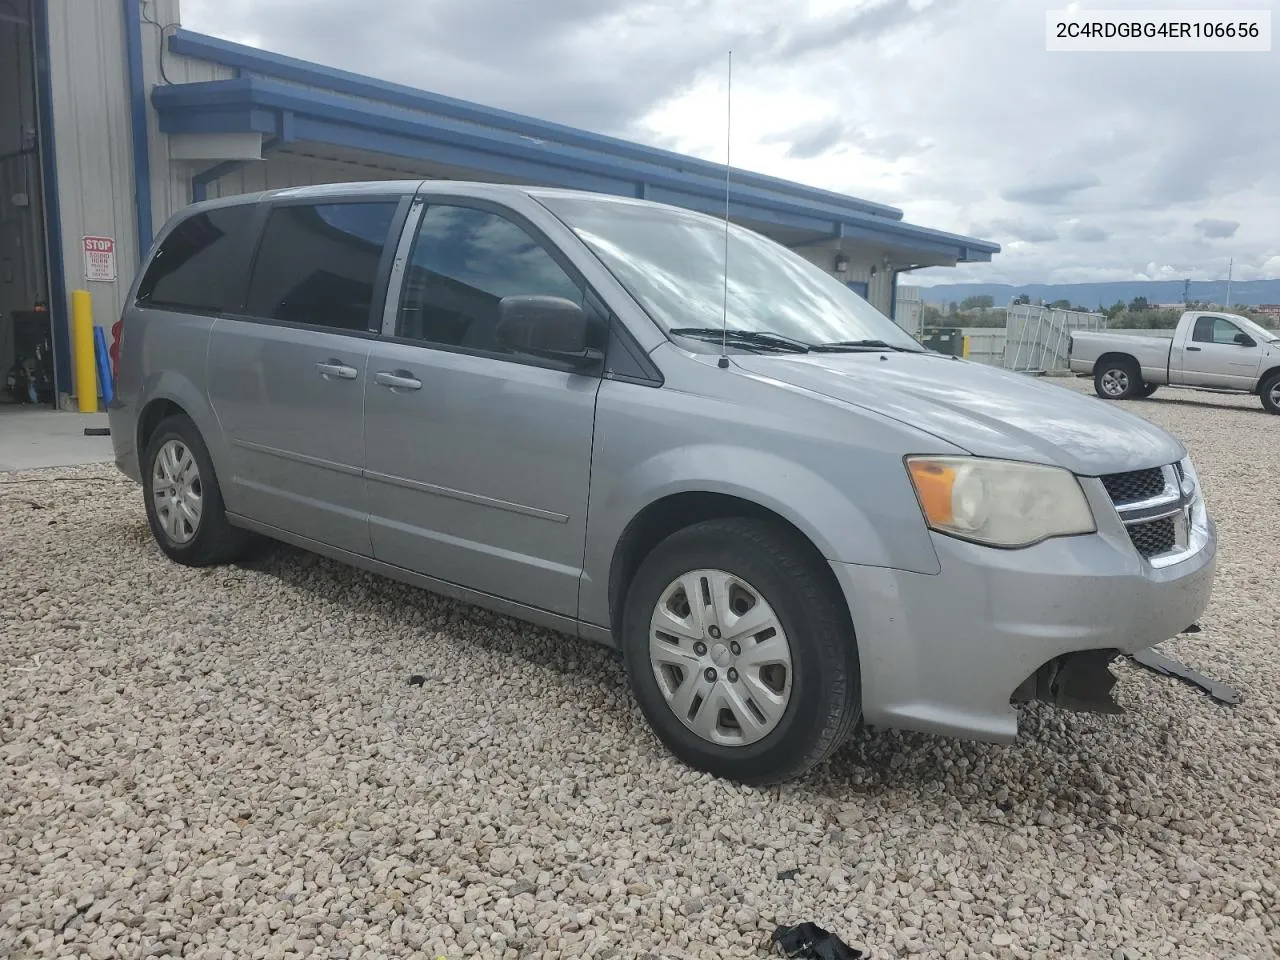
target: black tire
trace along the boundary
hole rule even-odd
[[[1280,371],[1271,374],[1260,384],[1259,391],[1261,402],[1266,411],[1275,415],[1280,415]]]
[[[1141,398],[1146,398],[1152,396],[1158,389],[1159,385],[1157,384],[1144,383],[1143,387],[1138,391],[1137,396]]]
[[[629,587],[623,616],[621,640],[631,687],[644,715],[664,745],[681,761],[696,769],[745,784],[762,785],[794,779],[828,758],[846,739],[861,715],[860,674],[853,627],[844,598],[810,546],[781,525],[754,519],[716,519],[695,524],[667,537],[643,561]],[[772,608],[790,645],[791,696],[775,728],[753,743],[727,746],[715,744],[686,727],[671,708],[658,683],[649,653],[650,620],[667,587],[686,573],[703,568],[721,570],[749,584]]]
[[[232,526],[228,521],[213,465],[204,442],[193,422],[184,415],[173,415],[161,421],[147,443],[141,463],[145,508],[152,534],[161,550],[171,559],[184,565],[198,567],[227,563],[243,557],[254,540],[248,532]],[[201,505],[198,523],[191,538],[181,543],[167,532],[158,512],[154,490],[157,458],[169,442],[175,442],[190,452],[198,470],[198,482]]]
[[[1099,397],[1109,400],[1127,400],[1139,395],[1143,385],[1140,368],[1136,361],[1128,357],[1106,358],[1096,365],[1094,375],[1095,391]],[[1116,385],[1122,385],[1122,389],[1116,389]]]

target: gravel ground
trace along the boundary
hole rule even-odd
[[[1202,633],[1165,644],[1171,654],[1241,688],[1242,705],[1224,708],[1196,689],[1128,665],[1119,669],[1127,717],[1100,718],[1029,708],[1019,744],[1001,747],[889,732],[866,733],[807,781],[768,791],[745,789],[688,771],[666,756],[631,703],[616,655],[282,548],[247,566],[194,572],[166,562],[148,536],[138,491],[107,465],[0,477],[0,957],[374,957],[391,956],[757,957],[775,922],[818,921],[873,957],[1274,957],[1280,950],[1280,809],[1276,570],[1280,567],[1280,421],[1247,400],[1165,391],[1131,409],[1183,436],[1198,462],[1223,541],[1219,581]]]

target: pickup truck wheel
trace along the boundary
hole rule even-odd
[[[718,519],[695,524],[668,537],[644,559],[630,586],[623,615],[622,643],[630,684],[644,715],[664,745],[681,761],[698,770],[743,783],[759,785],[794,779],[824,760],[844,741],[860,715],[860,679],[852,626],[845,601],[809,549],[790,532],[773,523],[744,519]]]
[[[1157,390],[1159,385],[1155,384],[1145,383],[1137,395],[1142,398],[1147,398],[1154,394]]]
[[[1259,392],[1263,406],[1270,414],[1280,415],[1280,371],[1269,376],[1260,386]]]
[[[147,443],[142,461],[146,513],[153,536],[161,550],[172,560],[188,566],[205,566],[228,562],[240,558],[254,542],[249,532],[234,527],[228,522],[211,459],[195,424],[185,416],[175,414],[160,423]]]
[[[1129,399],[1139,394],[1142,384],[1140,369],[1134,361],[1128,358],[1108,360],[1099,364],[1095,372],[1095,392],[1104,399],[1119,400]]]

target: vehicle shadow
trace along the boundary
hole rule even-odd
[[[1262,408],[1256,397],[1250,397],[1246,395],[1233,395],[1235,399],[1247,401],[1251,398],[1254,402],[1251,406],[1244,403],[1223,404],[1174,395],[1149,398],[1133,401],[1138,404],[1150,404],[1154,406],[1163,406],[1172,405],[1217,410],[1227,410],[1271,416],[1266,410]]]
[[[559,674],[580,676],[586,664],[622,678],[620,654],[610,648],[522,621],[466,602],[452,599],[378,574],[363,571],[284,543],[268,541],[251,557],[236,566],[271,577],[286,587],[313,595],[317,601],[334,602],[346,608],[358,605],[384,621],[389,626],[405,630],[408,637],[430,634],[467,650],[478,645]],[[405,654],[406,671],[412,666],[414,651],[410,640],[390,649],[384,644],[382,652]],[[450,632],[461,625],[468,629],[465,639],[454,638]]]

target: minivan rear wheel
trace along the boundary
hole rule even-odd
[[[860,715],[860,683],[856,647],[847,607],[813,550],[780,525],[753,519],[717,519],[692,525],[663,540],[641,564],[628,591],[622,626],[622,641],[629,680],[642,711],[664,745],[685,764],[717,776],[749,784],[765,784],[794,779],[823,761],[844,741]]]
[[[143,456],[142,473],[146,512],[151,531],[159,547],[170,559],[188,566],[205,566],[229,562],[242,557],[252,541],[251,534],[228,523],[217,480],[207,448],[194,423],[185,415],[173,415],[162,421],[149,438]]]

